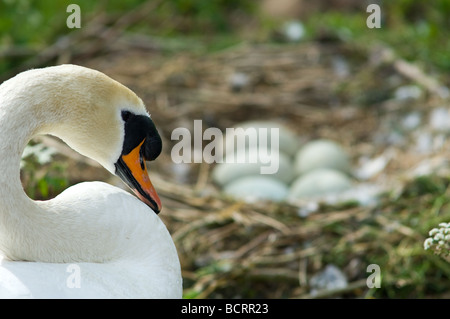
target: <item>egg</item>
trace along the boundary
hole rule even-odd
[[[257,147],[261,142],[261,138],[258,134],[258,132],[265,135],[267,143],[267,148],[271,148],[272,144],[271,143],[272,133],[271,129],[275,128],[279,128],[279,140],[278,138],[279,146],[278,145],[279,151],[290,156],[294,156],[299,146],[298,138],[294,132],[279,122],[273,121],[247,121],[236,125],[231,129],[234,129],[234,134],[228,134],[230,131],[226,132],[223,143],[225,155],[229,150],[234,149],[235,151],[239,148],[236,140],[245,138],[246,148]],[[240,132],[237,128],[241,128],[245,131],[249,128],[254,128],[259,139],[253,143],[257,145],[250,145],[248,133],[244,132]],[[267,128],[267,133],[259,129]]]
[[[318,168],[328,168],[338,170],[346,173],[350,173],[351,167],[348,155],[339,144],[329,140],[322,139],[313,141],[306,144],[297,152],[294,163],[294,168],[297,175],[300,175]]]
[[[243,176],[258,175],[269,176],[282,182],[283,183],[287,184],[293,179],[293,169],[291,161],[289,157],[282,153],[276,153],[272,154],[268,153],[269,157],[262,161],[263,157],[260,156],[258,148],[249,148],[251,149],[238,151],[234,157],[229,156],[225,157],[224,162],[216,165],[212,172],[212,178],[214,182],[221,186],[223,186]],[[273,174],[262,174],[262,168],[272,167],[278,170]],[[252,163],[248,161],[252,158],[256,158],[256,162]],[[230,161],[232,157],[234,160]]]
[[[287,186],[278,180],[267,176],[247,176],[235,180],[225,186],[224,193],[239,199],[242,199],[248,201],[262,200],[281,201],[285,199],[288,193],[288,189]]]
[[[352,182],[348,176],[340,171],[327,168],[322,168],[320,169],[313,170],[297,178],[292,184],[288,195],[288,199],[291,200],[301,199],[311,197],[324,195],[341,192],[350,189],[352,186]]]

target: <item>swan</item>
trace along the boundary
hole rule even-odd
[[[75,65],[60,65],[22,72],[0,85],[0,298],[182,298],[181,270],[176,248],[166,227],[157,214],[161,208],[161,202],[148,176],[145,160],[154,160],[161,152],[161,138],[141,99],[128,88],[98,71]],[[119,176],[136,194],[138,198],[121,189],[102,182],[83,182],[70,187],[51,200],[35,201],[27,196],[20,182],[20,160],[24,149],[31,138],[40,134],[50,134],[58,137],[79,153],[95,160],[110,172]]]

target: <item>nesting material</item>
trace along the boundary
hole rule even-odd
[[[414,298],[426,296],[445,297],[449,286],[442,276],[448,273],[448,264],[434,259],[429,251],[421,252],[421,246],[429,229],[423,225],[448,215],[447,201],[437,203],[431,194],[416,194],[418,183],[406,185],[405,191],[414,196],[382,196],[376,206],[320,205],[314,200],[298,205],[265,202],[249,203],[231,200],[215,192],[207,192],[209,184],[200,183],[209,165],[201,165],[198,173],[193,165],[187,183],[171,179],[159,169],[151,169],[152,179],[165,206],[160,216],[166,223],[177,247],[182,265],[185,298],[332,298],[336,297],[365,298],[381,297]],[[89,63],[92,67],[101,68],[137,90],[145,102],[166,137],[170,137],[172,129],[194,119],[209,117],[219,127],[229,127],[241,121],[259,116],[269,119],[281,118],[295,130],[297,138],[306,139],[319,136],[351,144],[352,159],[364,156],[371,159],[382,153],[379,148],[396,146],[385,137],[384,124],[393,121],[398,126],[405,111],[418,110],[422,116],[420,127],[413,126],[402,130],[415,130],[424,125],[432,126],[428,116],[430,112],[441,104],[408,102],[407,108],[397,108],[400,104],[394,100],[368,107],[345,106],[368,94],[373,87],[376,92],[391,92],[395,89],[389,80],[391,76],[406,75],[405,85],[411,79],[423,87],[427,94],[433,95],[433,88],[422,84],[432,77],[403,72],[396,61],[380,60],[378,66],[373,61],[374,51],[368,46],[349,46],[341,41],[323,45],[321,40],[293,46],[243,45],[204,57],[189,57],[185,54],[161,58],[152,52],[134,53],[126,47],[110,52],[119,56],[106,60],[104,55]],[[403,185],[405,174],[425,160],[432,161],[448,158],[443,148],[431,156],[423,156],[413,147],[402,144],[381,173],[369,178],[377,185]],[[322,289],[313,295],[311,279],[332,261],[347,276],[348,287],[329,290]],[[367,285],[367,266],[372,263],[380,264],[383,277],[381,289],[369,289]],[[252,81],[237,94],[230,90],[229,75],[235,72],[244,72]],[[340,55],[350,64],[351,77],[346,78],[334,70],[331,60]],[[175,71],[184,75],[187,80],[183,88],[167,85],[166,77]],[[413,273],[415,264],[427,267],[427,272],[413,280],[405,280],[405,273]],[[171,160],[151,162],[152,167],[161,168]],[[439,212],[447,214],[436,216],[436,204],[443,205]],[[359,193],[366,196],[369,192],[364,187]],[[447,189],[448,181],[445,177],[442,189]],[[328,108],[337,100],[342,102]],[[337,93],[339,87],[348,88]],[[356,194],[354,187],[349,192]]]

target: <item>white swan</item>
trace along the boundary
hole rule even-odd
[[[180,266],[175,246],[165,226],[154,212],[159,212],[161,203],[148,177],[144,159],[153,160],[161,152],[161,140],[142,102],[132,91],[100,72],[74,65],[63,65],[24,72],[0,85],[0,298],[181,298],[182,284]],[[30,139],[37,134],[51,134],[57,136],[78,152],[95,160],[112,173],[120,176],[135,192],[141,200],[120,189],[101,182],[86,182],[70,187],[55,198],[47,201],[33,201],[24,192],[20,179],[20,160],[24,149]]]

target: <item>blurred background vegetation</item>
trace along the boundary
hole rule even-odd
[[[380,46],[392,49],[396,57],[403,59],[446,86],[450,87],[450,0],[398,0],[394,1],[330,0],[216,0],[45,1],[31,0],[0,0],[0,82],[26,69],[70,62],[110,71],[114,77],[137,92],[166,127],[159,127],[168,138],[171,127],[183,122],[175,116],[178,111],[189,120],[203,118],[222,128],[256,114],[283,118],[300,136],[311,138],[326,135],[346,140],[346,146],[360,155],[367,155],[375,143],[368,136],[392,126],[396,137],[402,133],[400,114],[426,114],[428,108],[445,105],[429,92],[412,103],[392,102],[393,89],[414,81],[409,78],[390,84],[392,69],[371,65],[368,61],[373,48]],[[355,202],[338,207],[326,205],[309,217],[299,217],[301,208],[269,205],[266,209],[227,202],[201,201],[177,194],[190,208],[184,218],[170,200],[174,189],[165,184],[166,176],[159,182],[166,209],[164,216],[177,244],[184,271],[185,297],[311,297],[304,279],[330,262],[343,269],[355,280],[345,290],[331,292],[321,296],[367,297],[449,297],[450,268],[445,260],[423,250],[423,240],[430,228],[450,219],[449,177],[429,175],[407,181],[400,192],[387,194],[374,208],[359,207]],[[101,176],[89,165],[67,161],[64,151],[55,155],[42,145],[40,140],[29,144],[22,168],[22,180],[27,193],[34,199],[52,198],[72,183]],[[254,83],[254,93],[262,92],[270,107],[265,109],[259,94],[246,98],[229,92],[222,66],[240,60],[254,63],[253,67],[263,75]],[[316,66],[336,55],[355,65],[348,68],[351,75],[331,88],[323,84],[323,75],[332,70]],[[366,290],[366,264],[379,263],[383,271],[382,289]],[[368,29],[366,8],[369,3],[379,3],[382,13],[381,29]],[[68,29],[66,8],[73,2],[81,7],[81,29]],[[144,54],[114,59],[114,49],[128,47],[144,49]],[[275,95],[281,90],[294,105],[271,105],[270,95]],[[358,110],[333,117],[333,104],[357,106]],[[311,87],[295,81],[303,76],[303,67],[320,80],[310,79]],[[226,53],[247,45],[264,48],[260,51],[239,52],[229,57]],[[403,168],[409,169],[408,156],[398,158],[391,172]],[[318,54],[316,43],[339,46],[338,50]],[[205,87],[215,89],[218,99],[193,93]],[[287,68],[281,58],[265,66],[268,59],[281,56],[287,60]],[[205,170],[199,169],[193,176],[203,178]],[[411,147],[402,145],[399,149],[418,153]],[[192,231],[185,229],[191,217]],[[376,149],[370,156],[381,154],[382,150]],[[294,39],[288,32],[294,25]],[[217,243],[209,243],[211,237],[218,238]],[[300,66],[297,70],[289,70],[291,65]],[[396,143],[389,140],[386,150]]]
[[[168,39],[175,39],[180,43],[176,50],[217,50],[243,41],[256,42],[277,42],[275,35],[287,19],[297,18],[304,24],[309,40],[325,35],[337,37],[342,40],[368,45],[376,41],[383,41],[398,50],[400,55],[408,59],[419,60],[429,67],[437,68],[443,72],[450,71],[450,44],[448,40],[448,31],[450,27],[450,1],[444,0],[419,1],[415,0],[381,1],[317,1],[314,5],[303,1],[296,1],[299,5],[273,11],[269,4],[264,11],[264,4],[271,1],[239,0],[224,1],[184,0],[175,0],[161,1],[154,0],[156,5],[147,15],[126,26],[126,31],[143,33]],[[0,4],[0,74],[16,66],[49,46],[63,36],[76,31],[66,28],[67,6],[72,3],[78,4],[82,12],[82,27],[87,28],[91,20],[99,16],[108,16],[108,22],[113,23],[127,12],[135,9],[143,0],[122,1],[116,0],[91,1],[85,0],[71,1],[3,0]],[[382,7],[382,28],[369,31],[366,25],[367,14],[365,9],[368,3],[379,3]],[[280,7],[287,1],[280,1]]]

